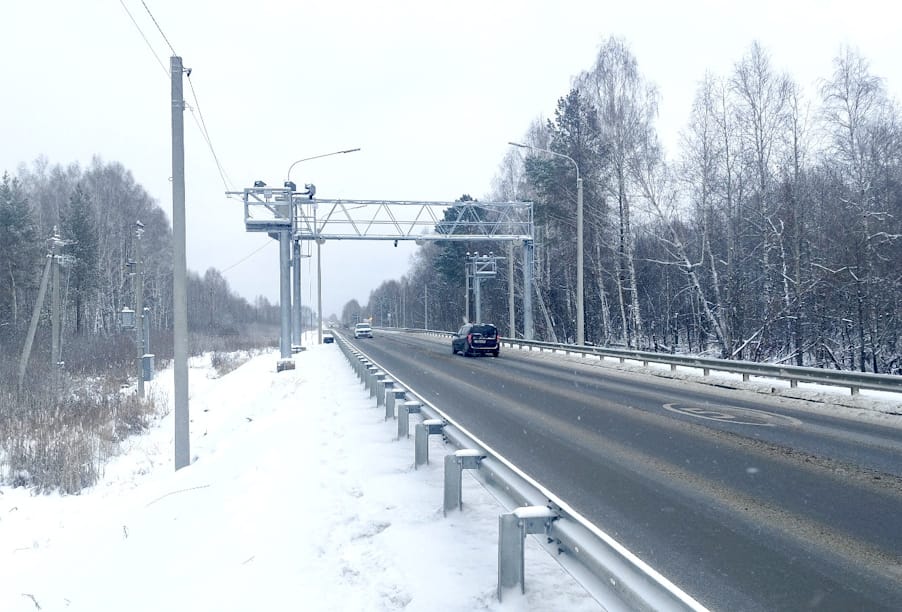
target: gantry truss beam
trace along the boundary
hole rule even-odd
[[[491,241],[530,241],[534,240],[533,206],[531,202],[468,202],[310,199],[289,189],[262,187],[254,187],[234,194],[243,196],[246,231],[276,232],[291,228],[293,240],[414,240],[419,242],[444,240]]]

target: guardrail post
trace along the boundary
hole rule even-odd
[[[443,512],[446,517],[448,511],[456,508],[462,510],[462,469],[478,469],[481,463],[486,457],[477,450],[471,449],[462,449],[457,451],[452,455],[446,455],[444,461],[444,495]]]
[[[521,537],[518,518],[513,514],[500,514],[499,520],[498,571],[498,581],[497,594],[498,602],[502,601],[502,593],[503,589],[514,587],[522,583],[523,565],[524,561],[523,548],[524,541]]]
[[[368,364],[364,382],[365,389],[369,390],[373,387],[375,379],[375,373],[379,370],[376,366],[371,363]]]
[[[394,387],[391,389],[386,391],[385,408],[385,420],[391,418],[395,418],[395,407],[398,402],[404,400],[406,392],[403,388]]]
[[[415,469],[420,465],[429,464],[428,441],[429,435],[439,434],[443,433],[444,423],[441,419],[429,419],[415,425]]]
[[[521,589],[521,593],[525,593],[524,543],[527,534],[548,533],[552,523],[558,518],[558,514],[545,506],[529,506],[517,508],[510,514],[499,515],[498,583],[497,596],[500,603],[502,599],[502,593],[504,589],[514,587],[519,583]]]
[[[386,376],[377,386],[378,390],[377,395],[377,406],[384,406],[386,403],[386,396],[388,392],[394,385],[394,381]]]
[[[421,404],[418,402],[413,400],[409,400],[402,403],[398,411],[398,437],[399,441],[403,437],[409,438],[409,414],[414,413],[420,413],[421,409]]]
[[[366,358],[359,360],[357,367],[357,375],[361,382],[365,384],[366,379],[365,377],[368,370],[369,362]]]
[[[373,374],[371,381],[370,390],[370,397],[378,397],[378,392],[380,384],[384,382],[384,381],[387,376],[386,372],[380,370],[376,370]],[[378,398],[377,400],[377,406],[378,404]]]

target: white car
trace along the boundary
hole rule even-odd
[[[373,333],[370,324],[366,323],[359,323],[355,325],[354,331],[354,335],[355,339],[362,338],[373,338]]]

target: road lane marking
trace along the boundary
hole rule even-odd
[[[675,403],[665,403],[662,407],[671,412],[703,419],[735,424],[772,427],[780,425],[797,426],[803,423],[796,418],[756,409],[744,408],[729,406],[697,406]]]

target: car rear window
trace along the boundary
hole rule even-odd
[[[497,334],[497,329],[492,325],[474,325],[470,331],[470,333],[483,335],[481,336],[485,337],[495,337]]]

